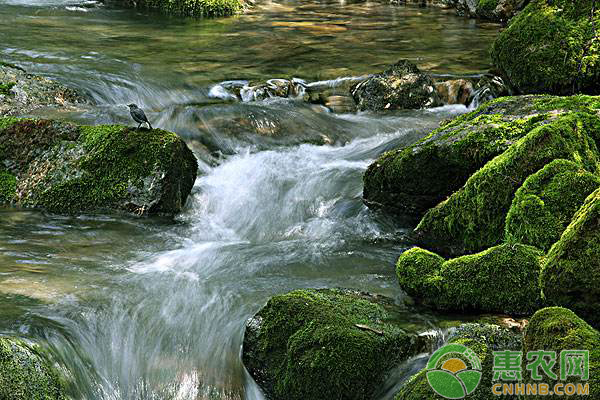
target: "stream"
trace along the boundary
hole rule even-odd
[[[108,123],[132,124],[125,104],[135,102],[143,108],[155,127],[177,132],[190,143],[209,143],[221,150],[218,163],[200,161],[200,173],[184,212],[174,220],[116,215],[56,215],[34,210],[0,209],[0,333],[42,339],[71,382],[68,393],[75,399],[123,400],[128,399],[264,399],[260,390],[243,368],[240,356],[245,320],[259,310],[272,295],[303,287],[350,287],[390,296],[403,303],[392,265],[399,254],[411,244],[403,238],[417,222],[409,219],[393,221],[366,208],[362,202],[362,175],[369,164],[385,150],[412,143],[447,118],[466,112],[465,106],[446,106],[435,109],[386,113],[332,114],[323,108],[285,98],[245,103],[224,101],[213,94],[221,81],[296,77],[311,82],[376,73],[401,58],[408,58],[431,73],[458,75],[485,73],[490,63],[487,50],[499,27],[457,17],[447,10],[391,5],[384,2],[322,1],[259,2],[246,15],[212,20],[187,20],[107,6],[91,1],[63,0],[0,0],[0,59],[17,64],[30,72],[53,78],[81,91],[96,103],[75,111],[41,110],[38,115],[91,124]],[[253,121],[254,125],[279,134],[258,139],[248,131],[232,135],[225,120],[234,117]],[[309,145],[303,138],[322,133],[331,139],[332,145]],[[436,317],[422,314],[423,328],[436,326]]]

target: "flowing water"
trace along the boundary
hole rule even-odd
[[[367,113],[335,115],[319,107],[285,99],[246,103],[226,102],[213,96],[218,83],[225,80],[260,80],[296,77],[311,81],[374,73],[400,58],[409,58],[433,73],[468,74],[484,72],[488,66],[487,49],[498,28],[459,18],[441,10],[394,6],[377,2],[261,2],[244,16],[200,21],[169,18],[72,0],[0,0],[0,57],[36,73],[55,78],[88,94],[96,104],[70,113],[45,110],[42,114],[88,123],[130,123],[125,105],[133,101],[144,107],[154,125],[180,133],[195,149],[199,142],[221,152],[220,158],[201,162],[200,173],[185,211],[175,221],[100,215],[65,216],[6,208],[0,210],[0,332],[44,339],[52,355],[70,377],[70,394],[77,399],[262,399],[262,394],[241,365],[240,350],[245,320],[275,294],[303,287],[349,287],[389,295],[401,303],[402,295],[394,279],[393,261],[408,244],[402,238],[416,221],[391,221],[369,210],[361,203],[362,175],[369,163],[384,150],[412,142],[443,120],[467,110],[461,106],[377,115]],[[407,321],[419,321],[423,329],[436,326],[433,316],[411,314],[407,308]],[[332,145],[305,144],[325,135]],[[250,120],[247,130],[231,128]]]

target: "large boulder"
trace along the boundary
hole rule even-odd
[[[0,202],[26,207],[38,207],[60,213],[91,211],[125,211],[143,215],[154,214],[173,215],[182,209],[194,183],[198,166],[195,157],[183,141],[175,134],[157,129],[151,130],[138,130],[116,125],[80,126],[64,122],[48,120],[19,119],[9,117],[0,119]]]
[[[13,400],[66,400],[64,385],[57,371],[48,360],[37,346],[26,342],[22,340],[9,337],[0,337],[0,399]]]
[[[491,392],[493,380],[494,351],[501,351],[508,350],[517,351],[521,349],[522,335],[497,325],[468,323],[451,330],[448,340],[448,344],[456,344],[465,346],[474,352],[480,360],[482,374],[477,388],[467,396],[468,399],[477,400],[489,400],[500,398]],[[444,400],[445,397],[440,396],[433,390],[428,381],[426,367],[407,380],[395,397],[394,400]],[[463,354],[449,353],[438,360],[436,364],[441,365],[446,361],[452,358],[457,358],[463,361],[467,367],[472,367],[472,361]]]
[[[271,399],[301,400],[336,399],[372,399],[393,367],[421,350],[421,339],[414,334],[407,333],[401,326],[395,313],[398,308],[391,299],[354,291],[335,289],[307,289],[273,297],[246,325],[242,357],[246,368]]]
[[[597,115],[581,112],[573,112],[559,117],[551,122],[534,129],[510,146],[505,152],[491,160],[469,178],[463,187],[426,213],[415,230],[415,237],[424,247],[439,253],[457,255],[477,252],[500,243],[504,236],[504,224],[516,191],[521,187],[527,177],[536,172],[555,159],[566,159],[577,162],[588,171],[595,171],[597,164],[600,160],[597,145],[600,141],[600,119]]]
[[[600,108],[600,98],[585,96],[568,98],[545,96],[520,96],[502,98],[483,105],[476,110],[455,119],[445,124],[414,145],[388,152],[371,164],[364,175],[364,200],[370,206],[383,208],[384,210],[405,214],[421,215],[462,187],[470,176],[492,159],[505,151],[518,140],[530,132],[535,128],[555,120],[564,114],[573,111],[582,111],[593,113]]]
[[[570,94],[579,92],[593,94],[600,94],[600,42],[597,38],[600,25],[600,10],[595,0],[532,0],[519,15],[512,19],[507,29],[500,33],[493,45],[491,53],[494,64],[508,79],[513,86],[523,93],[537,93]]]
[[[523,341],[523,376],[525,384],[538,383],[548,383],[551,390],[556,383],[579,385],[588,385],[588,398],[593,399],[600,398],[600,333],[589,325],[570,310],[560,307],[548,307],[538,311],[532,316],[526,329]],[[579,377],[565,376],[566,380],[561,380],[561,358],[565,351],[572,351],[587,350],[589,354],[589,380],[583,380]],[[530,352],[544,351],[556,354],[556,363],[551,367],[551,371],[556,375],[557,379],[550,379],[540,368],[541,380],[534,380],[526,367],[528,361],[526,355]],[[569,364],[565,363],[565,367]]]
[[[546,300],[550,304],[565,306],[573,310],[595,326],[600,326],[600,264],[600,187],[588,197],[560,238],[560,240],[553,245],[548,254],[541,275],[541,287]]]
[[[352,90],[352,94],[359,110],[379,111],[401,109],[418,109],[435,106],[440,104],[433,80],[429,75],[422,73],[416,65],[406,60],[400,60],[382,73],[373,75],[368,79],[357,84]]]
[[[480,253],[460,257],[445,261],[440,257],[424,249],[414,248],[402,254],[397,261],[396,270],[400,285],[407,293],[424,304],[438,310],[465,312],[484,312],[526,315],[536,310],[540,304],[539,277],[541,252],[534,247],[517,244],[504,244],[486,250]]]
[[[0,62],[0,116],[14,116],[27,114],[38,108],[47,107],[66,109],[77,109],[88,102],[86,99],[74,90],[63,85],[55,81],[42,77],[29,74],[23,69],[17,66],[11,64]]]
[[[600,176],[585,170],[582,166],[575,162],[561,159],[553,161],[534,174],[528,177],[516,193],[506,219],[505,228],[505,241],[512,243],[522,243],[532,245],[546,251],[557,241],[570,222],[576,212],[590,194],[600,186]]]
[[[167,15],[186,17],[204,18],[209,17],[220,17],[233,15],[243,10],[245,3],[241,0],[125,0],[124,3],[129,6],[144,9],[155,10]],[[116,0],[112,0],[115,4]]]

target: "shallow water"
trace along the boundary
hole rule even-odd
[[[410,58],[432,72],[459,74],[483,72],[488,66],[487,47],[497,29],[439,11],[367,2],[355,3],[302,1],[259,4],[246,15],[225,19],[198,21],[173,19],[75,1],[42,1],[0,0],[0,56],[31,70],[68,83],[90,95],[98,104],[68,114],[45,110],[42,114],[91,123],[130,123],[124,104],[134,101],[144,107],[155,126],[176,131],[193,145],[198,141],[224,153],[218,164],[203,164],[185,212],[174,221],[98,215],[59,216],[36,211],[0,209],[0,332],[47,339],[50,352],[71,377],[70,393],[77,399],[261,399],[262,395],[241,364],[240,351],[244,322],[274,294],[301,287],[350,287],[388,295],[401,302],[402,296],[394,277],[393,261],[409,244],[403,238],[415,221],[391,221],[367,209],[361,202],[362,174],[370,162],[384,150],[412,142],[436,126],[441,119],[467,111],[461,106],[388,114],[336,115],[289,99],[247,103],[225,103],[208,95],[212,87],[222,80],[297,77],[310,81],[373,73],[400,58]],[[407,314],[407,324],[435,328],[433,316]],[[253,120],[249,129],[231,134],[230,120]],[[327,136],[332,145],[301,144],[319,135]],[[265,131],[276,136],[256,136]]]

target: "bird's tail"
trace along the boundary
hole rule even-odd
[[[150,123],[149,121],[148,123],[149,129],[152,130],[153,128],[151,124]]]

